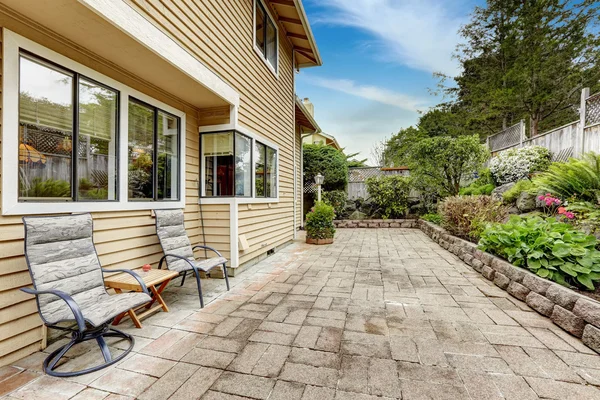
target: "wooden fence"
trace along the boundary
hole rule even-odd
[[[589,89],[584,89],[581,96],[580,113],[580,119],[530,138],[526,137],[525,125],[523,121],[487,138],[487,144],[493,156],[511,148],[527,146],[542,146],[548,148],[552,154],[553,161],[565,161],[572,157],[578,157],[588,152],[600,152],[600,93],[590,96]]]

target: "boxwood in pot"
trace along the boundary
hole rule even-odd
[[[335,232],[335,227],[333,223],[335,215],[333,207],[322,202],[317,202],[311,211],[307,214],[306,219],[305,228],[307,233],[306,238],[307,243],[318,244],[327,244],[332,243]]]

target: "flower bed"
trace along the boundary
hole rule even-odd
[[[539,313],[548,317],[557,325],[566,331],[577,337],[582,338],[584,344],[600,354],[600,303],[584,295],[563,286],[540,277],[522,268],[517,267],[503,259],[478,249],[476,244],[453,236],[437,225],[421,220],[418,224],[419,228],[441,246],[454,254],[497,286],[505,290],[511,295],[524,302]]]

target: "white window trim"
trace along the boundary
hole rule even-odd
[[[269,8],[265,4],[262,0],[253,0],[253,23],[252,27],[253,35],[253,41],[252,45],[255,51],[259,57],[265,64],[278,80],[279,76],[279,65],[280,61],[279,40],[279,27],[277,21],[273,16]],[[259,48],[256,44],[256,5],[257,1],[261,3],[267,14],[267,17],[270,18],[275,28],[276,40],[277,62],[277,66],[273,66]]]
[[[174,108],[70,59],[41,45],[4,28],[3,33],[3,86],[2,98],[4,106],[2,120],[2,215],[50,214],[55,213],[116,211],[184,208],[186,195],[185,184],[185,149],[186,117],[185,112]],[[18,202],[18,175],[17,170],[19,150],[18,128],[19,124],[19,53],[21,49],[65,67],[106,85],[120,92],[120,101],[118,177],[119,201],[87,202],[58,201],[50,202]],[[180,172],[179,201],[128,201],[128,108],[129,96],[138,99],[174,115],[180,118]]]
[[[201,197],[198,203],[205,204],[250,204],[279,203],[280,187],[280,150],[278,145],[271,141],[256,133],[244,126],[236,123],[232,125],[229,124],[220,126],[202,127],[199,130],[200,136],[204,133],[211,133],[215,131],[215,127],[217,131],[237,130],[240,133],[249,137],[252,141],[252,163],[251,168],[252,174],[252,197]],[[256,141],[274,149],[276,152],[276,163],[277,169],[276,173],[277,191],[277,196],[268,198],[262,197],[256,197],[255,171],[256,159],[254,149]],[[199,183],[201,190],[200,196],[204,196],[205,192],[204,179],[205,181],[205,172],[203,156],[200,154],[200,178]]]

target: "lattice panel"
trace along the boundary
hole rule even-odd
[[[367,179],[374,176],[378,176],[383,174],[379,167],[372,167],[368,168],[349,168],[349,182],[363,182]]]
[[[564,149],[557,153],[553,153],[552,160],[554,162],[565,162],[569,160],[573,155],[573,147],[569,147]]]
[[[304,185],[304,193],[310,194],[318,192],[317,191],[317,185],[313,182],[309,182]]]
[[[34,125],[21,126],[22,142],[23,142],[31,146],[41,153],[49,155],[71,156],[72,147],[71,133],[64,134],[40,129]]]
[[[586,100],[585,120],[586,126],[595,124],[600,123],[600,93],[597,94],[590,97]]]
[[[498,133],[488,138],[490,150],[493,152],[509,147],[513,146],[520,143],[521,137],[521,125],[520,123],[510,127],[505,130]]]

